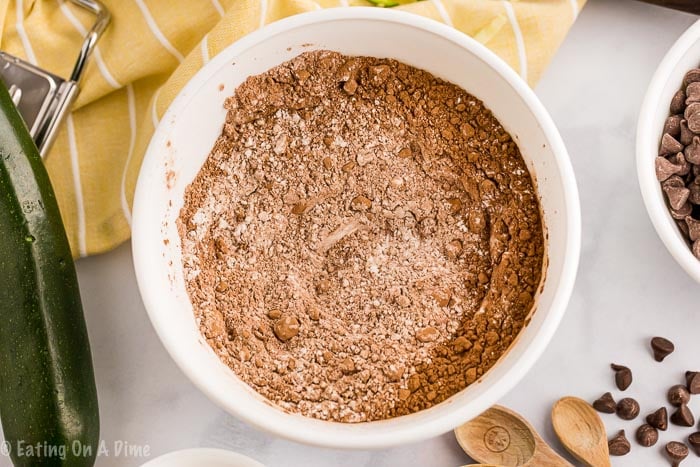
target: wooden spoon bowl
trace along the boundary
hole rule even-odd
[[[551,416],[555,432],[566,449],[579,460],[587,466],[598,467],[610,467],[609,452],[605,427],[600,417],[593,407],[584,400],[574,397],[564,397],[554,404]]]
[[[554,452],[537,433],[533,427],[518,414],[502,406],[494,406],[475,419],[455,429],[455,434],[458,442],[464,451],[476,461],[490,465],[497,465],[506,467],[527,466],[570,467],[571,464]]]

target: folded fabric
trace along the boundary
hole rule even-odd
[[[208,60],[239,38],[269,23],[288,16],[322,8],[372,5],[364,0],[102,0],[113,15],[112,23],[99,43],[86,72],[78,98],[45,161],[55,188],[74,256],[85,256],[106,251],[129,239],[133,193],[141,162],[154,129],[170,103],[185,84]],[[586,0],[430,0],[408,3],[404,0],[395,8],[431,18],[454,27],[484,44],[505,60],[531,85],[535,83],[565,36]],[[1,38],[0,48],[61,76],[69,76],[82,41],[94,18],[82,9],[64,0],[0,0]]]

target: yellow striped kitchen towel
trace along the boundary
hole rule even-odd
[[[75,257],[105,252],[129,239],[133,193],[142,158],[158,121],[178,92],[202,65],[227,46],[248,33],[284,17],[320,8],[363,5],[372,5],[364,0],[102,0],[114,17],[112,23],[100,42],[87,70],[78,99],[46,160]],[[401,0],[396,8],[431,18],[454,27],[483,43],[499,55],[532,85],[536,82],[583,6],[586,0],[427,0],[416,2]],[[61,76],[69,76],[82,41],[94,18],[71,2],[64,0],[0,0],[2,24],[0,49],[27,60]]]

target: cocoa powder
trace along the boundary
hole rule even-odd
[[[188,187],[179,220],[185,280],[200,329],[221,360],[257,392],[284,409],[320,419],[350,422],[377,420],[411,413],[436,405],[476,381],[502,356],[524,325],[540,283],[544,254],[543,231],[534,184],[515,142],[480,101],[458,87],[395,60],[346,56],[324,50],[303,54],[263,74],[248,78],[225,103],[228,112],[223,132],[194,182]]]

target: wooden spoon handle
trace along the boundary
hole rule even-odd
[[[542,442],[537,444],[534,456],[531,459],[525,466],[532,467],[544,466],[553,467],[575,467],[571,463],[558,454],[545,443]]]

